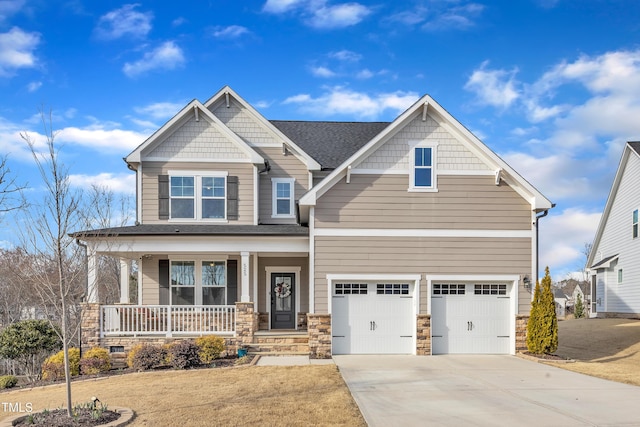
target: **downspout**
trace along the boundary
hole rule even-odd
[[[541,214],[536,216],[536,271],[536,284],[538,283],[539,277],[539,220],[547,216],[549,210],[547,209]],[[553,209],[556,205],[554,202],[551,206]]]

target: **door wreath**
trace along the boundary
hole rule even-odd
[[[291,284],[283,282],[276,284],[274,291],[275,291],[276,297],[283,299],[291,295]]]

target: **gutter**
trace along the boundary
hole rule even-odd
[[[538,283],[539,279],[539,220],[547,216],[550,209],[546,209],[542,214],[536,216],[536,220],[535,224],[536,228],[536,284]],[[553,208],[557,205],[554,203],[552,203],[551,208]]]

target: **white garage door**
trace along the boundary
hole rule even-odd
[[[432,354],[508,354],[510,349],[511,334],[509,284],[485,284],[446,283],[433,285],[431,299]]]
[[[333,283],[332,302],[332,354],[414,354],[415,342],[414,285],[405,283],[362,283]]]

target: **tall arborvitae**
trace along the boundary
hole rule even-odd
[[[551,279],[548,266],[541,284],[537,283],[534,293],[534,297],[531,304],[531,311],[529,321],[527,327],[527,345],[529,352],[537,354],[547,354],[555,352],[558,346],[558,326],[555,308],[555,302],[551,286]]]
[[[577,319],[585,317],[585,313],[584,306],[582,298],[580,294],[578,294],[576,298],[576,300],[574,312],[574,317]]]

